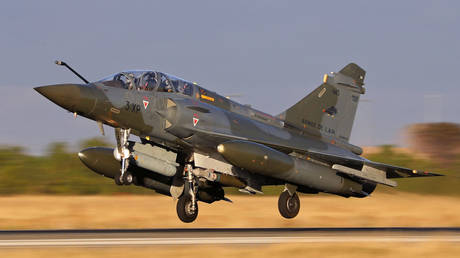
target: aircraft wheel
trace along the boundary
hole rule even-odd
[[[133,176],[130,172],[126,171],[123,175],[122,180],[123,184],[126,185],[130,185],[133,181]]]
[[[283,191],[280,195],[278,202],[278,206],[280,214],[285,218],[290,219],[296,217],[299,212],[300,208],[300,201],[298,195],[295,193],[291,196],[288,191]]]
[[[183,194],[178,200],[176,208],[177,214],[179,218],[182,222],[189,223],[193,222],[197,217],[198,215],[198,205],[196,202],[195,206],[195,210],[192,210],[192,200],[190,195],[188,194]]]
[[[123,185],[122,176],[121,178],[121,173],[117,173],[119,174],[116,174],[114,178],[116,185]]]

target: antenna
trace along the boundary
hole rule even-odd
[[[56,59],[55,64],[62,66],[65,66],[67,68],[73,73],[77,76],[87,84],[90,82],[87,80],[73,69],[68,65],[65,62],[57,60]]]

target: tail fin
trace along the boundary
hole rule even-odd
[[[354,63],[350,63],[337,73],[325,74],[323,79],[323,83],[311,93],[284,112],[281,116],[284,117],[285,125],[293,127],[314,135],[330,137],[344,142],[348,142],[351,132],[359,100],[360,95],[364,94],[365,90],[363,86],[364,84],[365,71]]]

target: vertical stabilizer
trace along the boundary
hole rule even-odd
[[[359,100],[361,94],[364,94],[365,90],[363,87],[364,83],[365,71],[354,63],[350,63],[337,73],[325,74],[323,78],[323,83],[312,92],[287,110],[283,114],[286,126],[291,126],[317,136],[324,136],[338,139],[344,142],[348,142],[351,132]]]

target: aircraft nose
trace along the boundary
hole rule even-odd
[[[87,96],[90,90],[88,85],[74,84],[59,84],[55,85],[50,85],[33,88],[42,95],[63,108],[72,112],[84,111],[90,106],[94,105],[94,99]]]
[[[33,88],[42,95],[58,105],[68,110],[72,109],[77,103],[80,97],[80,85],[76,84],[60,84],[56,85],[50,85]]]

